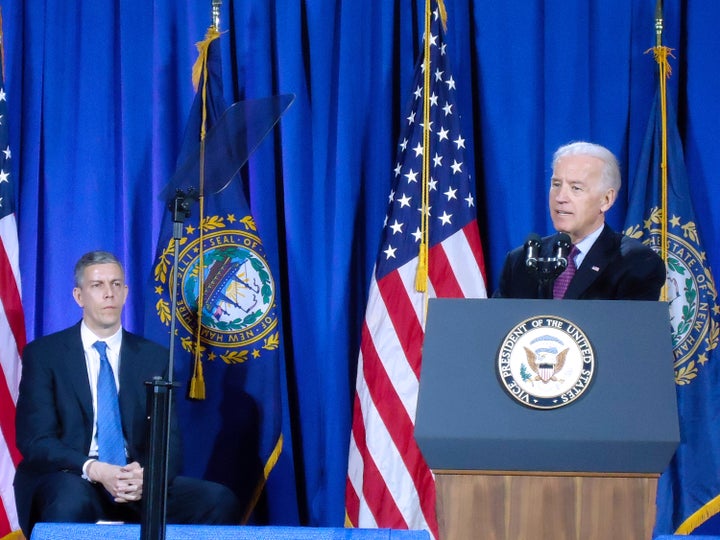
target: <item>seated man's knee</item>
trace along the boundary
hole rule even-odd
[[[238,524],[240,520],[240,513],[239,502],[232,490],[222,484],[188,477],[176,477],[168,491],[168,521],[178,523],[213,524]]]
[[[102,507],[98,500],[98,495],[93,485],[87,481],[70,473],[61,472],[50,475],[36,488],[33,500],[33,514],[37,521],[52,522],[68,522],[91,523],[96,521],[102,517]]]

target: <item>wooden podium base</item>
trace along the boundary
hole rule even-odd
[[[522,539],[545,540],[599,540],[618,539],[651,540],[655,517],[655,500],[657,476],[624,476],[601,474],[554,473],[474,471],[435,471],[440,540],[515,540]]]

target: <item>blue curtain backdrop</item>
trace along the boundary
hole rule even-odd
[[[407,100],[421,36],[423,0],[352,1],[224,0],[221,13],[224,83],[227,102],[293,92],[296,101],[243,169],[248,197],[282,294],[288,385],[301,522],[313,525],[342,524],[351,398],[367,290],[386,209],[400,116]],[[19,188],[18,213],[24,302],[29,339],[75,323],[80,315],[71,298],[73,263],[83,252],[101,247],[118,253],[126,263],[131,293],[123,322],[129,329],[142,333],[148,281],[162,221],[170,218],[158,195],[173,174],[185,121],[194,95],[190,74],[196,51],[210,21],[210,0],[127,0],[108,2],[44,0],[2,0],[6,57],[5,74],[12,148]],[[546,207],[550,157],[556,146],[574,139],[589,139],[609,146],[622,161],[624,180],[633,178],[655,89],[655,62],[645,51],[654,45],[654,0],[445,0],[449,18],[448,40],[468,147],[473,148],[480,223],[491,291],[495,286],[506,251],[522,242],[530,231],[545,233],[551,229]],[[720,99],[720,36],[716,28],[720,7],[716,0],[665,0],[665,44],[675,49],[668,95],[676,104],[694,205],[711,268],[720,268]],[[629,192],[626,184],[609,222],[621,230]]]

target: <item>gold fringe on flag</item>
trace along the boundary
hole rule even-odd
[[[16,530],[11,532],[5,536],[3,536],[0,540],[25,540],[25,536],[23,534],[21,530]]]
[[[716,515],[720,510],[720,496],[717,496],[704,505],[694,513],[691,515],[678,527],[674,533],[676,535],[691,535],[695,530],[697,528],[710,518]]]
[[[253,511],[257,505],[268,478],[271,472],[277,463],[283,447],[283,435],[281,433],[272,452],[264,466],[262,478],[257,485],[247,509],[241,521],[242,526],[243,525],[247,524]]]
[[[189,397],[193,399],[205,399],[206,395],[205,383],[203,374],[201,333],[202,327],[202,308],[204,301],[204,233],[205,229],[204,220],[204,183],[205,161],[205,141],[207,130],[207,102],[208,68],[207,62],[210,43],[221,35],[217,28],[211,25],[208,29],[204,40],[196,44],[198,51],[198,57],[193,66],[192,77],[194,87],[197,93],[201,78],[203,82],[201,90],[202,113],[200,133],[199,180],[199,221],[198,230],[199,246],[198,281],[199,286],[198,297],[197,325],[194,348],[194,368],[192,378],[190,382]]]

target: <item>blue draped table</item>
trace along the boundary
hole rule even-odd
[[[429,540],[430,536],[426,531],[416,531],[381,529],[357,529],[269,526],[216,526],[194,525],[168,525],[166,531],[166,540],[199,540],[203,539],[224,540]],[[30,540],[140,540],[140,526],[128,524],[103,524],[39,523],[35,525]]]

